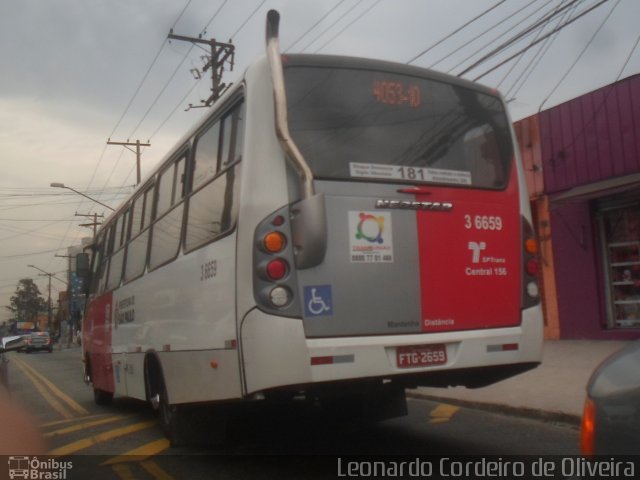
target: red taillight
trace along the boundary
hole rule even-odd
[[[285,221],[285,220],[284,216],[280,215],[276,215],[271,222],[272,225],[278,227],[284,225]]]
[[[527,308],[532,307],[538,304],[540,300],[540,290],[538,284],[537,278],[540,273],[540,266],[538,254],[539,248],[532,226],[526,218],[522,217],[522,225],[523,243],[522,247],[523,291],[523,297],[522,307]]]
[[[296,262],[295,260],[290,221],[292,217],[290,206],[286,205],[266,218],[256,227],[254,239],[254,294],[259,308],[266,312],[298,318],[302,318],[301,305],[296,300],[296,293],[298,289],[295,271]]]
[[[287,271],[287,263],[283,259],[277,258],[267,263],[266,268],[267,277],[271,280],[276,281],[282,279],[286,275]]]
[[[580,445],[581,453],[586,456],[593,456],[595,452],[595,434],[596,412],[595,404],[592,399],[588,398],[587,399],[584,406],[580,436]]]
[[[538,275],[539,271],[539,263],[537,259],[529,259],[526,263],[526,270],[527,274],[531,276],[535,276]]]

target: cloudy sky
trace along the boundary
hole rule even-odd
[[[209,96],[208,76],[198,82],[190,70],[202,68],[205,51],[186,42],[166,40],[170,29],[180,35],[232,40],[236,47],[235,68],[224,77],[227,82],[236,80],[247,64],[263,53],[265,14],[271,7],[281,11],[281,45],[284,50],[377,57],[457,74],[491,50],[556,9],[568,7],[541,31],[536,31],[501,54],[463,75],[472,80],[549,32],[560,22],[574,18],[603,0],[133,0],[4,0],[0,1],[0,279],[0,323],[10,317],[5,308],[20,278],[33,277],[46,296],[47,282],[32,265],[57,276],[52,281],[53,298],[65,289],[66,249],[92,233],[83,214],[109,214],[107,209],[67,190],[51,188],[50,182],[61,182],[115,207],[125,198],[135,182],[135,154],[121,147],[106,145],[107,139],[151,141],[142,158],[143,177],[207,109],[183,110]],[[529,51],[517,64],[513,61],[479,79],[483,83],[500,89],[510,101],[511,114],[516,120],[552,106],[640,71],[640,49],[632,50],[639,34],[640,2],[633,0],[609,0]],[[490,8],[496,7],[454,35],[449,35]]]

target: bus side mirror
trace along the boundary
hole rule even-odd
[[[89,255],[86,253],[81,253],[76,256],[76,274],[81,278],[86,280],[89,277],[90,267]]]

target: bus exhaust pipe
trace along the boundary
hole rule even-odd
[[[302,199],[292,206],[292,238],[294,245],[296,267],[300,269],[310,268],[319,264],[323,261],[326,252],[327,234],[327,227],[324,194],[316,194],[313,184],[313,174],[308,164],[290,135],[288,126],[287,103],[283,69],[278,38],[280,14],[275,10],[270,10],[267,15],[266,30],[266,47],[274,91],[274,100],[276,135],[288,159],[291,163],[298,176],[300,190]]]

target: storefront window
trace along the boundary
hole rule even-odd
[[[640,327],[640,204],[600,212],[601,232],[605,254],[605,262],[607,289],[608,313],[608,328],[635,328]]]

